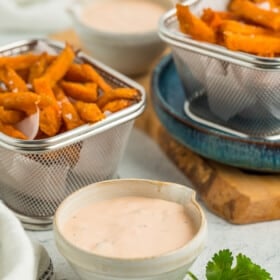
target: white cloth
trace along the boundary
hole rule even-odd
[[[31,241],[25,232],[21,224],[14,214],[0,201],[0,280],[17,280],[22,279],[29,280],[46,279],[52,279],[50,276],[46,277],[42,276],[50,266],[51,261],[45,249],[39,244]]]
[[[0,0],[0,31],[14,31],[19,32],[23,31],[34,32],[52,32],[62,30],[71,27],[71,20],[66,10],[69,0]]]

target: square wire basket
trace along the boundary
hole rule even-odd
[[[215,128],[241,137],[273,140],[280,139],[280,58],[266,58],[240,52],[230,51],[224,47],[213,44],[196,41],[180,31],[175,8],[165,14],[160,20],[159,29],[159,36],[170,46],[179,77],[185,90],[186,101],[184,106],[186,114],[195,121],[207,126]],[[226,10],[229,0],[222,1],[208,0],[196,0],[194,1],[185,1],[183,5],[188,5],[195,15],[200,16],[204,8],[211,8],[215,10]]]
[[[136,83],[83,53],[79,52],[77,56],[78,62],[84,62],[92,65],[112,87],[128,87],[137,89],[141,94],[141,101],[118,112],[110,115],[100,122],[93,124],[86,124],[77,128],[43,140],[19,140],[0,133],[0,151],[1,155],[0,168],[0,197],[7,206],[15,212],[27,229],[46,229],[51,227],[53,216],[58,206],[68,195],[82,187],[98,181],[110,179],[115,176],[119,162],[122,156],[135,119],[142,113],[145,107],[146,94],[143,88]],[[43,40],[28,40],[10,44],[0,48],[0,56],[15,55],[33,51],[37,51],[39,45],[45,45],[49,50],[61,51],[65,44],[41,39]]]

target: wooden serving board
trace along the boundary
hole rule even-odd
[[[145,75],[140,77],[136,77],[135,80],[144,86],[148,94],[147,109],[143,114],[136,122],[136,126],[144,131],[155,140],[166,154],[175,164],[190,180],[205,204],[212,212],[232,223],[239,224],[245,224],[280,219],[280,175],[255,174],[247,173],[236,168],[226,166],[203,158],[183,146],[170,136],[160,123],[152,107],[149,96],[151,75],[152,69]],[[73,31],[70,30],[50,37],[71,43],[78,47],[80,46],[79,40]]]

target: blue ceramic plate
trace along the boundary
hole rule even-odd
[[[154,70],[152,80],[152,98],[154,108],[162,124],[175,139],[186,147],[207,158],[229,165],[241,168],[265,172],[280,172],[280,141],[244,138],[198,123],[188,117],[184,111],[185,94],[180,80],[177,73],[172,57],[170,55],[163,58]]]

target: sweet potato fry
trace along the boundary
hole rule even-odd
[[[268,1],[271,2],[277,7],[279,7],[280,5],[280,0],[272,0]],[[266,0],[262,0],[264,1]]]
[[[49,106],[44,108],[40,111],[40,117],[39,124],[40,130],[44,133],[49,136],[53,136],[57,134],[59,132],[61,124],[61,116],[60,111],[56,108],[58,107]]]
[[[61,81],[61,86],[64,90],[66,94],[67,95],[75,99],[80,100],[86,102],[96,102],[98,97],[97,84],[95,83],[86,83],[84,84],[71,82]]]
[[[37,105],[39,104],[40,100],[40,96],[32,92],[18,92],[16,93],[6,92],[0,94],[0,106],[2,106],[6,109],[17,110],[24,112],[30,115],[36,112],[37,110]]]
[[[0,67],[6,66],[9,67],[13,68],[15,70],[26,69],[30,67],[38,58],[38,55],[27,53],[28,54],[24,54],[15,56],[6,56],[0,57]]]
[[[272,33],[273,32],[264,28],[252,25],[246,24],[241,22],[230,20],[225,20],[220,26],[220,32],[225,33],[233,33],[247,35],[251,36],[258,35],[268,35]]]
[[[16,70],[16,72],[22,79],[24,81],[27,83],[28,83],[29,69],[30,68],[24,68],[26,69],[22,69]],[[28,85],[27,86],[28,88]]]
[[[62,117],[63,120],[67,130],[70,130],[75,128],[83,124],[85,124],[84,123],[79,116],[77,111],[73,104],[71,103],[61,88],[57,86],[54,90],[55,94],[56,97],[61,107]]]
[[[100,88],[102,90],[106,92],[112,89],[111,87],[95,69],[91,66],[87,64],[72,64],[66,74],[64,78],[68,81],[85,83],[86,82],[93,82],[97,84]]]
[[[49,81],[46,78],[42,77],[33,81],[35,91],[41,98],[41,102],[39,103],[40,111],[40,118],[39,122],[40,130],[48,136],[52,136],[56,135],[59,131],[61,124],[61,116],[60,109]]]
[[[105,118],[104,114],[102,112],[98,106],[94,103],[88,103],[80,101],[78,101],[74,104],[76,108],[81,119],[86,122],[93,123],[97,122]]]
[[[277,8],[277,7],[280,2],[279,0],[251,0],[251,2],[256,3],[259,7],[264,8],[270,10],[275,9],[273,8]],[[278,5],[277,3],[278,1]]]
[[[89,79],[89,80],[97,84],[102,90],[106,92],[107,91],[112,89],[112,88],[103,78],[93,67],[87,64],[83,64],[81,65],[82,69],[82,72],[83,70],[85,74]]]
[[[23,133],[12,126],[13,125],[3,124],[1,121],[0,124],[0,132],[1,132],[11,137],[18,138],[16,139],[26,140],[27,138]]]
[[[27,87],[24,80],[10,67],[9,66],[5,66],[1,68],[0,69],[0,81],[4,83],[8,91],[15,92],[25,92],[27,91]]]
[[[97,105],[102,109],[107,103],[118,99],[126,99],[134,101],[139,101],[141,96],[137,90],[132,88],[117,88],[106,92],[101,96],[99,97],[97,101]]]
[[[209,8],[205,9],[204,8],[201,18],[207,25],[216,31],[222,23],[226,20],[236,20],[237,18],[233,13],[225,11],[215,11]]]
[[[2,122],[4,124],[15,124],[19,122],[26,116],[24,112],[15,110],[7,110],[2,106],[0,106],[0,122]]]
[[[227,33],[225,34],[224,35],[224,42],[226,47],[231,50],[236,51],[241,51],[250,53],[262,56],[273,57],[275,53],[280,53],[280,38],[274,37],[275,36],[258,35],[252,36],[248,36],[241,34]]]
[[[185,33],[190,35],[192,38],[197,40],[211,43],[215,43],[216,41],[215,33],[213,29],[209,27],[206,23],[199,18],[194,15],[190,12],[189,7],[179,4],[176,5],[177,12],[177,16],[179,23],[181,31]]]
[[[53,92],[51,85],[47,79],[40,77],[42,78],[34,79],[33,82],[34,91],[41,97],[39,105],[40,109],[50,106],[52,106],[56,107],[57,105],[56,99]]]
[[[34,79],[36,79],[42,76],[46,69],[48,64],[48,58],[47,53],[43,53],[43,54],[39,56],[38,60],[31,66],[29,73],[28,79],[28,83],[32,84]]]
[[[262,8],[248,0],[232,0],[229,6],[229,10],[233,12],[237,15],[244,18],[245,19],[266,27],[270,28],[276,31],[280,31],[280,13],[272,10],[266,10]]]
[[[29,53],[24,53],[26,54],[21,54],[13,56],[0,56],[0,67],[6,66],[10,67],[16,71],[29,68],[38,60],[39,56],[40,55]],[[55,55],[48,55],[50,54],[47,55],[48,63],[49,63],[53,61],[57,56]]]
[[[82,83],[86,82],[90,82],[91,80],[89,76],[88,78],[82,70],[82,64],[72,63],[69,68],[64,77],[64,80],[74,82],[80,82]]]
[[[89,77],[91,81],[97,83],[98,86],[105,92],[106,92],[112,89],[111,87],[97,71],[91,66],[87,64],[82,64],[82,71],[84,71],[86,75],[87,76]]]
[[[261,3],[268,3],[266,4],[274,3],[274,0],[250,0],[251,2],[258,3],[258,4]]]
[[[123,99],[119,99],[117,100],[116,100],[109,102],[102,107],[102,111],[104,112],[108,111],[112,113],[119,111],[130,106],[134,103],[132,100]]]
[[[53,86],[65,75],[73,61],[75,57],[75,54],[73,50],[69,44],[66,44],[65,48],[63,50],[57,57],[47,68],[44,73],[42,77],[43,78],[49,81],[52,87]]]

